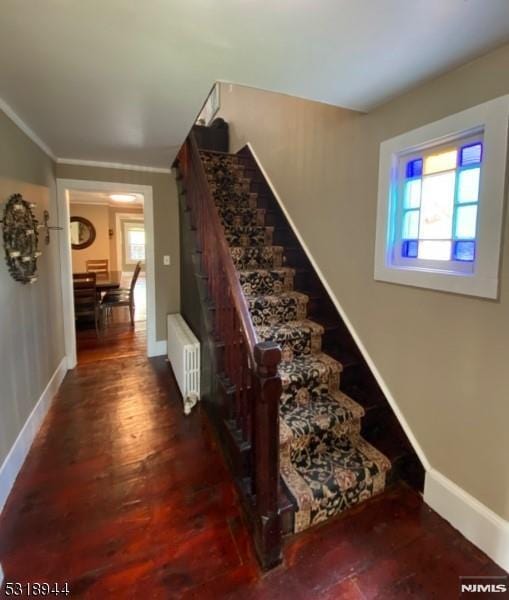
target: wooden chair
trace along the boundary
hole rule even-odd
[[[85,272],[82,272],[78,273],[73,273],[73,283],[75,284],[79,284],[83,283],[87,281],[92,281],[96,280],[96,276],[95,273]]]
[[[99,320],[100,312],[96,284],[96,273],[75,273],[73,276],[74,296],[75,318],[77,320],[85,317],[94,319],[96,334],[99,334]]]
[[[91,273],[95,273],[99,275],[106,275],[109,271],[109,263],[108,259],[102,259],[98,260],[86,260],[86,268],[87,272]]]
[[[129,288],[121,288],[107,292],[103,298],[101,304],[101,310],[106,310],[108,313],[112,308],[119,307],[129,307],[131,326],[134,326],[134,312],[135,308],[134,301],[134,292],[137,280],[141,270],[141,262],[138,262],[135,267]]]

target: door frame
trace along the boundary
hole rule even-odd
[[[145,263],[147,306],[147,356],[158,356],[161,352],[156,337],[155,267],[154,244],[153,191],[152,186],[142,185],[120,182],[112,182],[57,178],[57,187],[58,224],[63,228],[60,238],[61,283],[62,295],[65,350],[68,369],[74,368],[77,363],[76,337],[72,277],[72,259],[70,233],[70,213],[69,190],[78,191],[116,193],[135,193],[144,195],[144,218],[146,242],[146,259]]]

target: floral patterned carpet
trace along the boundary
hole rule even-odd
[[[294,270],[285,266],[285,248],[273,244],[274,228],[265,226],[265,209],[258,207],[257,194],[252,192],[249,178],[245,177],[243,167],[236,156],[202,152],[202,159],[213,196],[259,339],[276,341],[282,349],[280,372],[283,384],[280,408],[280,469],[282,478],[298,507],[295,517],[294,531],[299,532],[336,514],[384,490],[386,473],[391,467],[389,460],[361,437],[360,431],[364,408],[339,390],[341,364],[320,350],[324,329],[320,324],[307,319],[308,296],[294,290]]]

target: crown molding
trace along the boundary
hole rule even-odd
[[[115,208],[123,210],[132,209],[137,209],[138,212],[143,212],[143,203],[124,204],[116,202],[101,201],[97,201],[91,202],[79,200],[70,200],[70,205],[91,206],[105,206],[109,208]],[[137,214],[134,211],[133,214]]]
[[[171,174],[171,169],[167,168],[154,167],[141,165],[132,165],[128,164],[86,160],[74,159],[59,158],[55,161],[59,164],[64,164],[76,166],[96,167],[103,168],[128,170],[155,173]]]
[[[0,100],[0,108],[13,123],[33,142],[51,158],[55,161],[57,161],[56,156],[48,145],[40,138],[35,133],[19,116],[1,97]]]
[[[154,167],[150,166],[108,162],[84,160],[67,158],[57,158],[52,150],[19,116],[1,97],[0,100],[0,108],[6,115],[23,133],[52,159],[59,164],[64,164],[81,166],[128,170],[142,172],[171,174],[171,168]]]

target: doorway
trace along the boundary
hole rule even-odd
[[[98,296],[104,297],[105,291],[100,286],[108,285],[123,288],[129,288],[136,264],[140,261],[143,266],[135,286],[135,331],[146,330],[146,355],[151,356],[159,355],[155,332],[155,295],[152,187],[116,182],[58,179],[57,183],[59,222],[63,228],[61,239],[61,270],[64,316],[65,345],[68,368],[73,368],[77,363],[77,343],[74,302],[73,274],[89,271],[91,261],[99,261],[101,269],[105,263],[108,275],[98,276]],[[117,325],[117,331],[124,320],[129,332],[130,322],[127,306],[122,316],[122,308],[102,312],[103,322],[99,333],[100,337],[112,332],[111,325]],[[93,243],[87,245],[88,233],[81,221],[75,224],[79,217],[93,226]],[[85,248],[75,248],[76,243],[85,243]],[[102,344],[107,343],[107,339],[103,337]],[[82,235],[76,239],[70,238]]]

